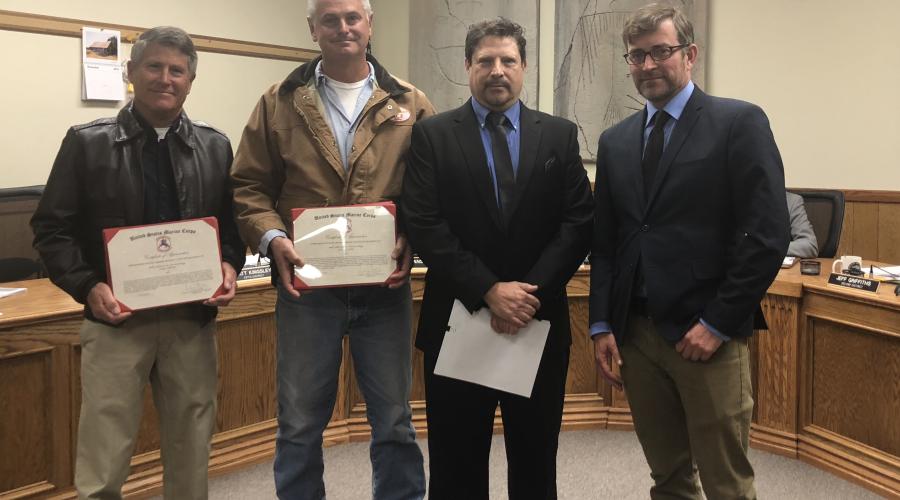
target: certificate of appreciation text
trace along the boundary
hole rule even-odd
[[[303,267],[295,268],[294,286],[298,288],[327,287],[386,283],[387,279],[397,268],[397,261],[391,258],[396,238],[396,208],[392,202],[335,207],[293,209],[294,222],[293,229],[295,251],[305,263]]]
[[[108,281],[114,295],[126,310],[137,310],[208,299],[217,294],[223,279],[217,220],[213,217],[158,224],[106,229],[102,233],[106,244]]]

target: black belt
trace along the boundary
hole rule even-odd
[[[632,314],[647,318],[650,318],[646,297],[633,296],[630,303],[629,312]]]

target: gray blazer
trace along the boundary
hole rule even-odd
[[[808,219],[804,206],[804,202],[802,196],[790,192],[786,192],[786,199],[790,219],[791,241],[786,255],[802,258],[815,258],[818,254],[818,249],[817,240],[811,224]]]

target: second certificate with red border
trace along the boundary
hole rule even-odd
[[[384,284],[397,267],[397,261],[391,258],[396,238],[396,206],[390,202],[335,207],[299,208],[291,211],[294,219],[293,234],[295,250],[304,263],[303,267],[295,269],[294,286],[298,288],[329,287],[360,285]]]

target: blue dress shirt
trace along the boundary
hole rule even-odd
[[[347,115],[336,92],[329,86],[322,68],[321,60],[315,68],[316,84],[325,112],[326,117],[337,144],[345,171],[349,171],[349,158],[359,118],[376,85],[373,65],[367,62],[369,69],[369,73],[366,84],[362,88],[359,95],[352,115]],[[265,232],[258,246],[259,255],[268,257],[268,249],[271,242],[276,237],[287,236],[285,232],[278,229],[272,229]]]
[[[489,169],[494,185],[494,193],[499,205],[499,194],[495,168],[493,158],[491,137],[486,122],[486,117],[491,111],[480,103],[473,97],[471,101],[479,126],[479,130]],[[520,128],[520,110],[521,103],[518,101],[503,113],[508,120],[508,126],[504,127],[513,168],[514,175],[517,174],[519,162]]]

